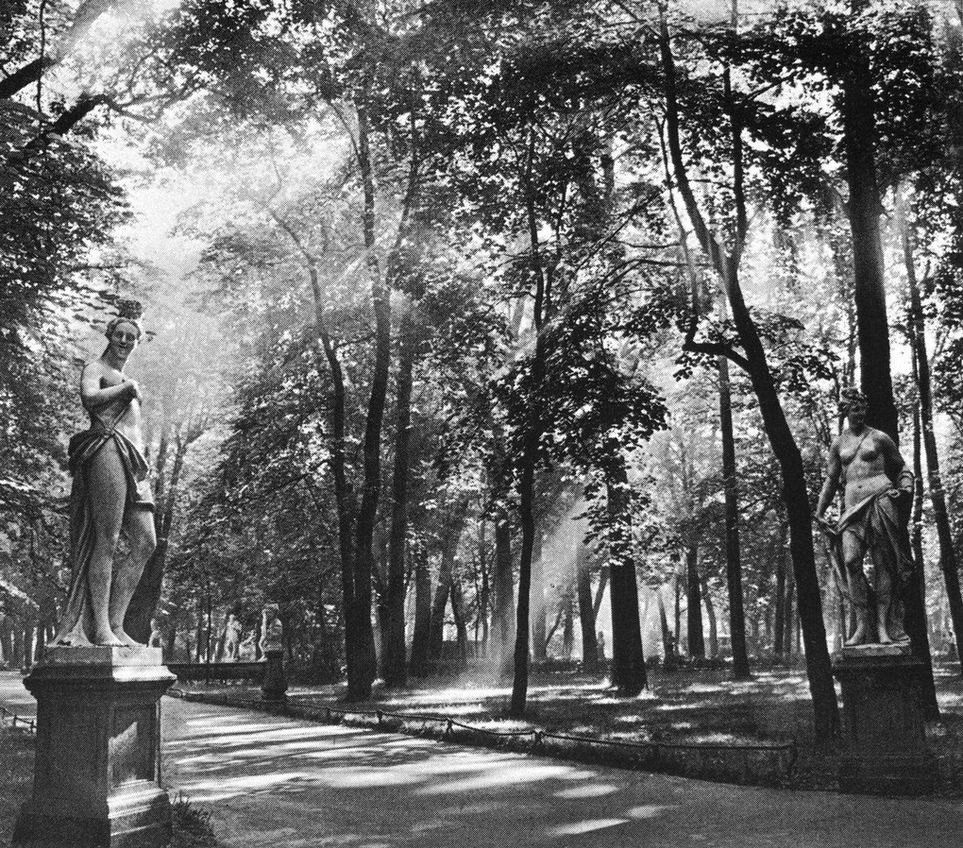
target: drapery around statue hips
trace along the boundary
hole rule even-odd
[[[127,484],[127,497],[126,508],[154,509],[153,493],[148,479],[149,467],[142,453],[126,435],[112,426],[104,428],[94,428],[72,436],[68,447],[69,468],[73,478],[70,501],[71,555],[72,566],[71,579],[66,605],[52,645],[72,645],[88,643],[85,633],[85,619],[90,613],[90,592],[87,578],[96,536],[91,506],[91,493],[86,474],[91,460],[101,450],[116,450],[123,466]]]

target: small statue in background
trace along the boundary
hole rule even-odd
[[[159,625],[156,619],[151,619],[150,623],[151,631],[148,643],[148,647],[157,648],[165,648],[165,643]]]
[[[225,627],[225,645],[224,650],[225,656],[228,661],[238,661],[240,654],[240,644],[242,632],[242,626],[235,614],[231,613],[228,617]]]
[[[275,651],[283,651],[282,634],[282,626],[279,617],[279,608],[277,604],[268,604],[263,608],[261,635],[259,646],[263,654]]]
[[[841,410],[847,415],[847,426],[831,445],[826,479],[821,491],[816,511],[816,520],[825,534],[841,591],[852,606],[858,626],[844,645],[885,644],[909,640],[902,627],[901,592],[913,574],[914,566],[907,544],[906,528],[912,501],[914,478],[894,442],[887,434],[865,424],[867,401],[858,389],[850,387],[842,391]],[[825,513],[840,487],[844,496],[844,511],[836,524],[826,520]]]

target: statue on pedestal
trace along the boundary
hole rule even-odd
[[[261,635],[259,646],[263,654],[283,650],[282,633],[282,626],[279,616],[279,608],[277,604],[266,604],[263,610]]]
[[[857,628],[844,643],[847,647],[865,644],[886,644],[909,641],[902,627],[901,593],[913,573],[914,567],[905,530],[912,501],[914,478],[892,439],[885,433],[865,424],[867,401],[858,389],[851,387],[842,391],[841,409],[847,417],[847,425],[831,446],[826,479],[821,491],[816,511],[816,519],[826,536],[838,583],[855,616]],[[841,487],[844,499],[844,511],[835,525],[826,519],[825,513],[835,494]]]
[[[225,642],[224,653],[227,660],[232,661],[237,661],[240,656],[240,645],[242,630],[242,626],[235,614],[231,613],[228,617],[225,627]]]
[[[90,429],[72,437],[69,446],[69,465],[73,480],[70,503],[72,573],[67,603],[51,646],[140,646],[123,629],[125,613],[156,542],[153,518],[154,504],[143,447],[140,406],[141,390],[123,371],[142,334],[136,318],[121,316],[110,321],[105,332],[109,343],[101,357],[85,366],[81,376],[81,400],[90,417]],[[124,532],[130,552],[124,560],[114,564],[120,533]]]

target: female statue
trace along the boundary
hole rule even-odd
[[[90,429],[72,437],[69,447],[69,465],[73,480],[70,504],[72,573],[67,605],[52,645],[138,646],[123,628],[124,617],[146,563],[156,545],[153,517],[153,495],[147,478],[149,469],[143,454],[139,385],[124,375],[125,364],[141,337],[141,328],[134,319],[123,317],[113,319],[107,326],[108,347],[98,359],[86,365],[81,375],[81,400],[90,417]],[[126,560],[113,565],[122,530],[130,549]]]
[[[887,434],[866,425],[866,399],[858,389],[848,388],[842,391],[841,410],[847,415],[848,425],[831,445],[826,479],[821,491],[816,511],[816,519],[830,540],[831,555],[835,558],[842,590],[852,605],[858,626],[845,645],[877,642],[883,644],[907,639],[899,620],[899,594],[913,572],[913,563],[906,545],[905,530],[915,481],[894,442]],[[825,518],[825,513],[839,487],[844,493],[844,512],[835,526]]]

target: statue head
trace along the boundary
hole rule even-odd
[[[860,389],[854,386],[843,387],[840,393],[839,409],[844,414],[848,414],[855,408],[865,410],[868,404],[866,397]]]

